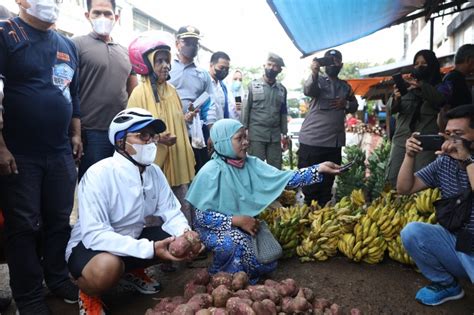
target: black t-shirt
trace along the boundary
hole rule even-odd
[[[78,63],[76,49],[72,41],[53,30],[41,31],[34,28],[17,17],[7,21],[0,21],[0,74],[5,77],[4,98],[3,104],[5,108],[3,135],[8,149],[14,154],[36,155],[61,154],[67,154],[71,152],[71,148],[68,133],[72,117],[79,117],[79,100],[77,75]]]
[[[452,108],[459,106],[459,105],[472,104],[472,95],[469,87],[466,80],[465,76],[460,72],[456,70],[452,70],[445,76],[443,80],[443,84],[448,105]]]

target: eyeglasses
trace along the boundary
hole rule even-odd
[[[146,132],[138,132],[136,133],[128,133],[127,136],[131,136],[138,137],[141,141],[146,142],[158,142],[159,138],[160,138],[159,134],[152,133]]]

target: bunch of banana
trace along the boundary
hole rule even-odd
[[[335,209],[335,217],[339,223],[342,235],[344,233],[350,233],[352,232],[355,225],[360,220],[361,216],[360,212],[354,211],[350,208],[347,207],[343,208]]]
[[[278,200],[282,205],[286,207],[290,206],[295,205],[296,201],[296,192],[293,190],[284,190],[280,196],[279,196]]]
[[[388,242],[388,247],[389,257],[394,260],[404,264],[411,265],[415,265],[414,261],[411,258],[407,253],[403,246],[400,235],[397,236],[397,237],[393,239]]]
[[[350,196],[351,203],[354,208],[358,208],[364,206],[366,202],[365,199],[364,193],[363,193],[362,189],[353,190]]]
[[[378,263],[383,260],[385,250],[387,245],[383,237],[379,235],[379,229],[376,222],[372,220],[369,216],[365,215],[360,218],[360,222],[357,223],[354,228],[353,233],[347,233],[342,235],[338,243],[338,249],[349,258],[357,262],[362,261],[372,264]]]
[[[437,213],[433,212],[428,216],[420,215],[416,209],[417,208],[413,208],[405,212],[405,219],[406,223],[413,222],[420,222],[434,224],[437,222],[436,218],[436,214]]]
[[[334,208],[328,206],[316,212],[310,213],[308,217],[312,223],[310,227],[306,229],[305,235],[300,245],[296,249],[297,254],[302,262],[315,260],[322,261],[326,260],[337,253],[337,246],[339,235],[341,232]]]
[[[295,250],[301,239],[305,221],[309,213],[311,208],[306,205],[299,206],[299,204],[288,208],[282,207],[275,210],[277,218],[270,222],[266,221],[272,233],[281,245],[284,252],[284,257],[293,257]]]
[[[433,204],[433,202],[441,198],[441,194],[439,189],[438,188],[434,189],[428,189],[421,191],[423,192],[418,193],[416,197],[415,198],[415,206],[417,211],[421,214],[427,216],[431,215],[435,210]]]

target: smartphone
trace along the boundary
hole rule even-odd
[[[344,165],[343,164],[339,170],[341,172],[345,172],[347,171],[353,166],[354,162],[355,161],[350,161],[350,162]]]
[[[405,80],[403,78],[401,74],[402,73],[398,73],[392,76],[392,77],[397,88],[402,96],[403,96],[408,93],[407,84]]]
[[[237,103],[241,103],[242,101],[242,100],[241,96],[236,96],[235,99],[236,104]]]
[[[329,66],[334,64],[334,60],[333,57],[323,57],[321,58],[314,58],[313,60],[318,62],[321,67]]]
[[[421,147],[422,147],[424,151],[436,151],[441,149],[441,147],[445,140],[443,136],[439,135],[416,135],[415,138],[421,142]]]

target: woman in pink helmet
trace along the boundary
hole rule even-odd
[[[142,34],[129,45],[129,55],[134,71],[141,75],[141,83],[133,91],[129,99],[128,107],[138,107],[146,109],[155,117],[162,119],[168,128],[160,136],[155,163],[160,166],[175,194],[183,204],[188,185],[194,177],[195,173],[194,169],[195,161],[193,152],[190,144],[180,99],[174,87],[168,83],[171,59],[170,44],[174,40],[168,33],[156,31],[151,31]],[[183,205],[184,213],[191,225],[190,212],[185,210]]]

